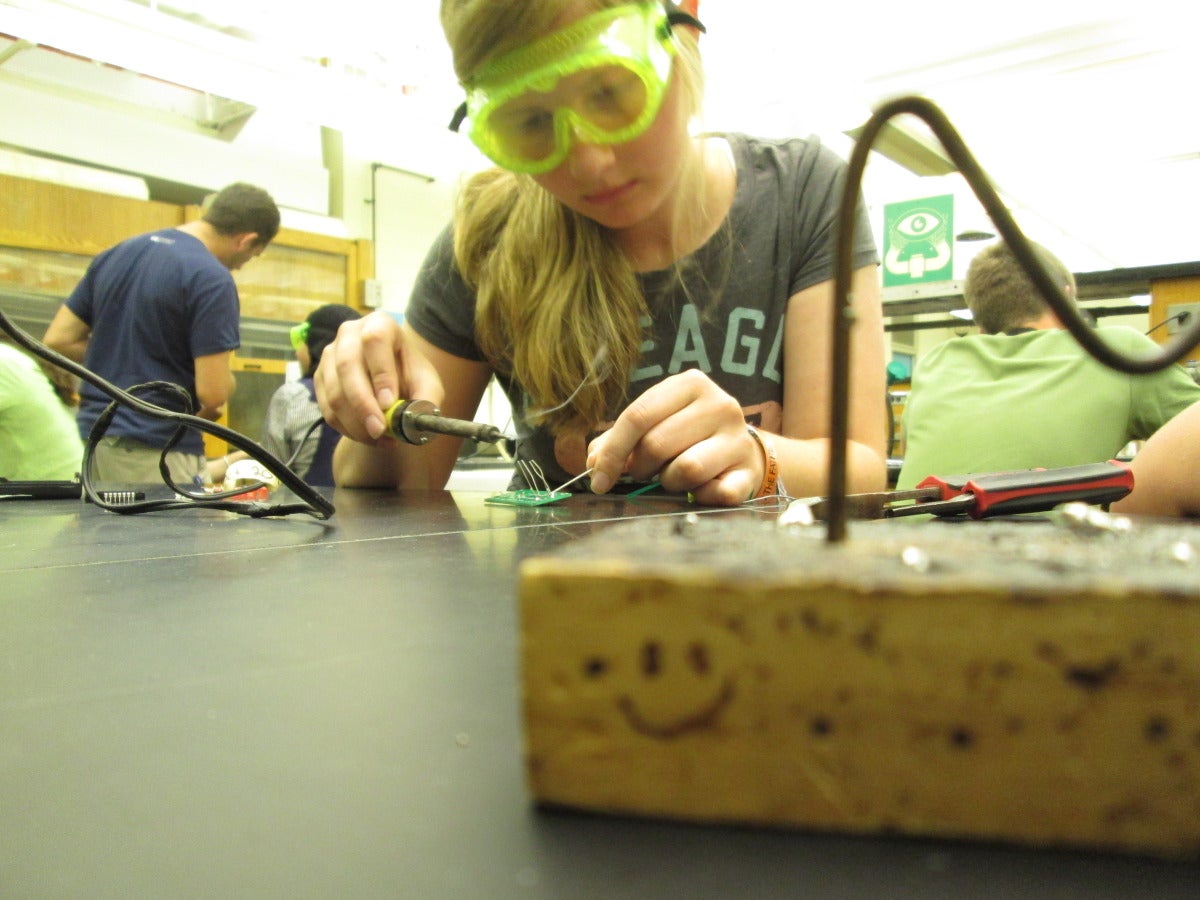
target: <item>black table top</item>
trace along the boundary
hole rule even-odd
[[[0,501],[0,897],[454,897],[519,898],[774,897],[1200,897],[1200,865],[1135,857],[924,840],[690,825],[538,810],[531,804],[523,782],[515,598],[516,562],[629,516],[679,514],[686,510],[669,500],[574,497],[559,506],[519,509],[484,505],[485,493],[396,493],[339,491],[333,519],[252,520],[210,510],[118,516],[75,501]]]

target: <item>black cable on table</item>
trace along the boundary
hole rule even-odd
[[[83,492],[88,499],[100,508],[124,515],[163,510],[203,508],[224,510],[256,518],[304,513],[319,519],[328,519],[335,511],[332,503],[304,481],[284,463],[252,439],[212,421],[145,401],[136,396],[137,392],[165,391],[181,397],[185,406],[191,406],[191,398],[181,386],[165,382],[152,382],[123,390],[65,356],[47,347],[17,326],[0,309],[0,328],[22,347],[42,359],[68,371],[97,388],[114,400],[94,423],[85,446],[81,476]],[[115,503],[108,502],[91,485],[90,466],[95,447],[122,405],[148,417],[175,422],[177,429],[160,456],[159,467],[165,483],[182,499],[165,499]],[[179,442],[188,426],[220,438],[257,460],[299,498],[297,503],[272,503],[260,501],[240,501],[232,498],[264,485],[259,483],[216,493],[199,492],[172,482],[165,460],[166,454]]]

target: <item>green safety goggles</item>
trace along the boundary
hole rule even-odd
[[[289,331],[289,336],[291,344],[294,350],[298,350],[305,345],[310,331],[310,323],[306,321],[297,325],[292,327]]]
[[[661,107],[676,50],[671,34],[671,25],[683,22],[703,30],[698,20],[675,8],[669,12],[659,1],[618,6],[592,14],[562,29],[485,64],[468,85],[467,100],[456,113],[450,127],[457,132],[464,118],[469,119],[469,138],[498,166],[518,173],[539,174],[561,165],[576,138],[599,144],[618,144],[634,139],[649,127]]]

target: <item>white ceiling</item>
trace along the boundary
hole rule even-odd
[[[1076,272],[1200,260],[1200,115],[1196,111],[1195,45],[1200,12],[1184,1],[1010,0],[1002,4],[862,2],[790,3],[773,0],[700,0],[700,16],[709,30],[702,40],[709,81],[705,127],[774,135],[815,133],[846,156],[852,145],[843,132],[862,124],[881,99],[905,93],[925,94],[946,112],[1029,235],[1053,248]],[[0,78],[14,78],[55,91],[93,94],[100,103],[123,104],[189,128],[236,129],[246,112],[273,107],[345,131],[373,127],[383,109],[439,147],[436,157],[455,167],[479,162],[459,138],[446,136],[445,124],[459,97],[437,22],[437,2],[361,0],[79,0],[0,0],[0,34],[41,45],[35,49],[0,38]],[[920,179],[875,156],[867,170],[867,197],[876,209],[885,202],[953,192],[959,197],[957,226],[981,224],[959,176]],[[117,66],[79,78],[80,63],[48,48]],[[464,152],[448,155],[440,150],[447,140]]]
[[[1027,231],[1054,249],[1077,271],[1200,260],[1200,116],[1188,109],[1198,84],[1195,44],[1200,11],[1186,3],[1020,0],[993,4],[949,3],[786,4],[704,0],[700,6],[709,29],[705,57],[712,72],[709,96],[710,117],[750,131],[834,135],[858,124],[881,99],[904,93],[924,94],[942,107]],[[912,181],[894,178],[881,167],[871,201],[908,199]],[[934,189],[940,182],[965,191],[959,176],[916,186]]]

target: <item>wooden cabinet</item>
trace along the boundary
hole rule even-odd
[[[1156,328],[1172,314],[1172,308],[1182,304],[1200,304],[1200,276],[1156,280],[1151,282],[1151,296],[1152,300],[1149,312],[1149,320],[1152,331],[1151,336],[1160,343],[1165,343],[1173,337],[1168,328]],[[1183,363],[1200,364],[1200,343],[1184,358]],[[1187,322],[1188,327],[1194,327],[1194,317]]]
[[[184,224],[187,208],[178,205],[123,197],[0,174],[0,246],[74,254],[89,258],[125,238],[138,233]]]

